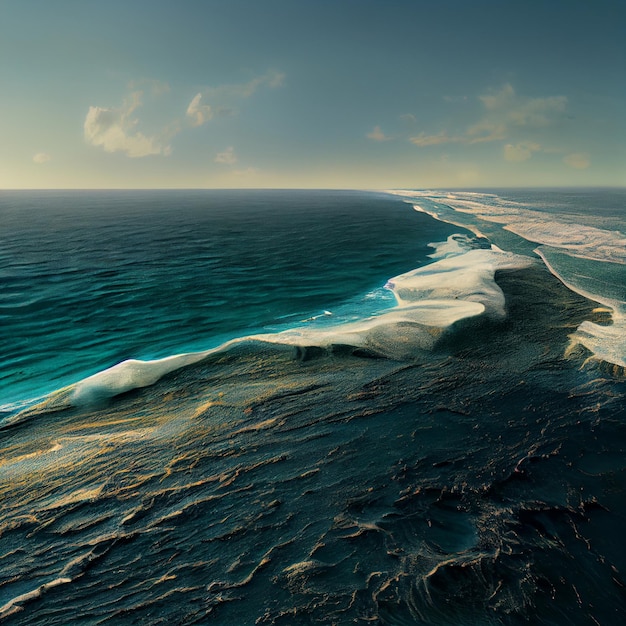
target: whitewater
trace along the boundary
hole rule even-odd
[[[390,192],[406,198],[409,203],[415,198],[414,209],[428,213],[435,218],[468,228],[478,235],[491,224],[496,224],[504,230],[516,234],[525,241],[541,244],[533,250],[544,262],[550,271],[570,289],[610,309],[613,323],[609,326],[585,321],[572,336],[572,345],[581,344],[590,351],[593,358],[626,368],[626,239],[625,230],[610,230],[583,223],[593,217],[593,207],[588,207],[588,215],[550,215],[543,211],[526,208],[522,203],[504,199],[492,194],[476,192],[451,192],[439,194],[401,190]],[[489,229],[490,236],[498,239],[498,232]],[[595,221],[602,224],[604,216],[597,216]],[[429,201],[426,207],[417,203],[421,200]]]
[[[545,212],[529,209],[519,202],[504,200],[493,194],[474,192],[431,192],[396,190],[387,192],[405,198],[415,210],[456,226],[462,226],[477,236],[473,241],[463,235],[450,235],[445,242],[428,242],[436,251],[428,255],[434,261],[426,266],[389,279],[385,286],[395,295],[396,305],[391,311],[387,300],[372,306],[374,314],[356,321],[325,324],[320,328],[290,328],[271,334],[258,334],[230,340],[209,350],[176,355],[154,360],[130,359],[88,377],[63,391],[73,403],[91,403],[154,383],[169,372],[199,361],[215,351],[227,350],[233,343],[256,341],[292,344],[304,348],[314,346],[327,348],[335,343],[370,349],[386,357],[408,358],[415,350],[433,348],[438,336],[462,320],[485,314],[491,317],[505,317],[505,297],[494,281],[496,271],[525,268],[534,261],[531,257],[504,251],[491,241],[500,241],[497,231],[489,230],[490,241],[484,235],[486,223],[494,223],[528,242],[542,244],[532,251],[565,286],[588,299],[603,305],[611,312],[612,325],[584,321],[572,335],[568,353],[578,344],[589,350],[591,358],[626,368],[626,236],[618,230],[609,230],[574,222],[563,217],[547,216]],[[399,330],[402,325],[411,325],[410,331],[404,334]],[[305,321],[316,321],[322,316],[314,316]],[[470,250],[477,247],[490,249],[486,251]]]

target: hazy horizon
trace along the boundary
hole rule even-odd
[[[537,190],[553,191],[574,190],[626,190],[626,185],[513,185],[509,186],[495,185],[485,186],[445,186],[403,187],[373,188],[343,187],[40,187],[0,188],[0,192],[26,192],[30,191],[37,192],[61,192],[102,191],[110,192],[119,191],[254,191],[317,191],[383,193],[391,190],[428,191],[465,191],[469,192],[476,191]]]

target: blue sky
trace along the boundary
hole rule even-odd
[[[463,0],[107,0],[0,0],[0,188],[324,187],[335,188],[626,185],[626,4],[621,0]]]

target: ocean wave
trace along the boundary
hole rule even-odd
[[[0,607],[0,621],[24,610],[24,606],[40,598],[49,591],[63,585],[67,585],[83,575],[92,564],[103,557],[117,541],[117,537],[100,537],[92,549],[67,563],[57,577],[44,583],[29,591],[14,597]]]
[[[570,352],[576,345],[582,345],[593,354],[596,360],[604,361],[626,368],[626,300],[597,293],[597,288],[593,290],[585,288],[585,283],[592,282],[592,288],[598,284],[593,276],[577,274],[573,274],[569,277],[560,272],[557,259],[563,256],[543,246],[536,249],[537,254],[541,257],[551,273],[570,289],[584,297],[602,304],[611,311],[612,325],[600,325],[590,321],[584,321],[570,337],[571,341]],[[625,289],[626,281],[622,281],[621,289]]]
[[[436,194],[429,192],[391,191],[391,193],[410,199],[428,198],[440,200],[456,212],[467,214],[483,221],[500,224],[506,230],[534,243],[560,248],[575,256],[587,259],[626,264],[626,234],[618,230],[608,230],[574,222],[544,212],[526,208],[518,203],[503,200],[490,194],[448,192],[444,194]],[[448,217],[442,218],[442,214],[418,204],[413,207],[443,221],[454,224]]]
[[[304,322],[316,321],[317,317],[325,318],[323,325],[307,324],[278,332],[256,334],[234,339],[210,350],[179,354],[156,360],[126,360],[52,394],[42,402],[4,420],[3,427],[15,425],[35,413],[58,410],[71,406],[86,406],[95,405],[132,390],[149,386],[176,370],[198,363],[212,355],[246,343],[252,345],[268,344],[294,347],[302,353],[314,347],[332,352],[336,346],[347,346],[375,356],[400,360],[409,359],[420,351],[432,351],[445,336],[459,328],[461,322],[482,316],[499,321],[506,316],[505,297],[495,281],[496,271],[522,269],[530,266],[534,261],[527,257],[491,248],[487,241],[458,234],[452,236],[445,242],[432,243],[434,262],[390,279],[385,286],[395,296],[396,306],[362,318],[357,315],[351,316],[352,320],[329,325],[326,321],[331,315],[316,316]]]
[[[433,218],[455,225],[462,225],[479,236],[487,223],[492,223],[528,242],[542,244],[533,251],[541,258],[550,272],[571,290],[591,300],[609,307],[612,313],[612,326],[602,326],[590,321],[583,322],[571,337],[572,346],[581,345],[591,352],[593,359],[624,367],[626,363],[626,291],[626,236],[621,230],[609,230],[577,222],[575,215],[556,215],[527,208],[523,205],[494,195],[475,192],[440,192],[399,190],[388,192],[406,198],[416,211],[427,213]]]
[[[96,403],[104,399],[135,389],[152,385],[164,376],[176,370],[199,361],[206,357],[211,351],[206,352],[190,353],[175,355],[166,358],[146,361],[137,359],[127,360],[82,380],[71,387],[70,400],[73,405],[84,405]]]
[[[67,584],[72,582],[71,578],[67,577],[59,577],[42,584],[36,588],[13,598],[8,602],[4,606],[0,607],[0,619],[6,618],[23,610],[23,605],[40,598],[49,590],[59,586]]]

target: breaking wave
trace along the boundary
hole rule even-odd
[[[294,347],[301,355],[314,348],[331,351],[337,346],[344,346],[380,357],[403,360],[412,358],[417,352],[433,350],[441,340],[453,332],[462,331],[463,323],[481,317],[493,320],[503,319],[507,313],[504,294],[495,281],[495,272],[522,269],[530,266],[534,261],[525,256],[503,251],[483,239],[455,233],[446,242],[431,243],[433,263],[389,279],[384,288],[393,293],[396,303],[391,309],[384,298],[379,298],[379,311],[361,318],[358,311],[342,317],[351,320],[332,324],[330,312],[303,321],[311,323],[277,332],[251,335],[231,340],[211,350],[180,354],[154,360],[126,360],[52,394],[41,403],[4,420],[4,426],[12,425],[26,416],[45,407],[90,406],[135,389],[150,386],[168,374],[238,345],[277,344]]]
[[[467,228],[479,236],[487,232],[490,239],[500,239],[509,247],[517,244],[505,234],[512,233],[527,242],[541,245],[533,250],[544,262],[549,271],[571,290],[610,309],[613,323],[608,327],[585,320],[571,337],[572,345],[581,345],[591,352],[594,359],[607,362],[622,367],[626,366],[626,235],[619,230],[610,230],[585,223],[578,215],[560,215],[527,208],[519,203],[505,200],[494,195],[471,192],[425,192],[401,190],[389,192],[404,197],[418,211],[426,213],[438,220]]]

